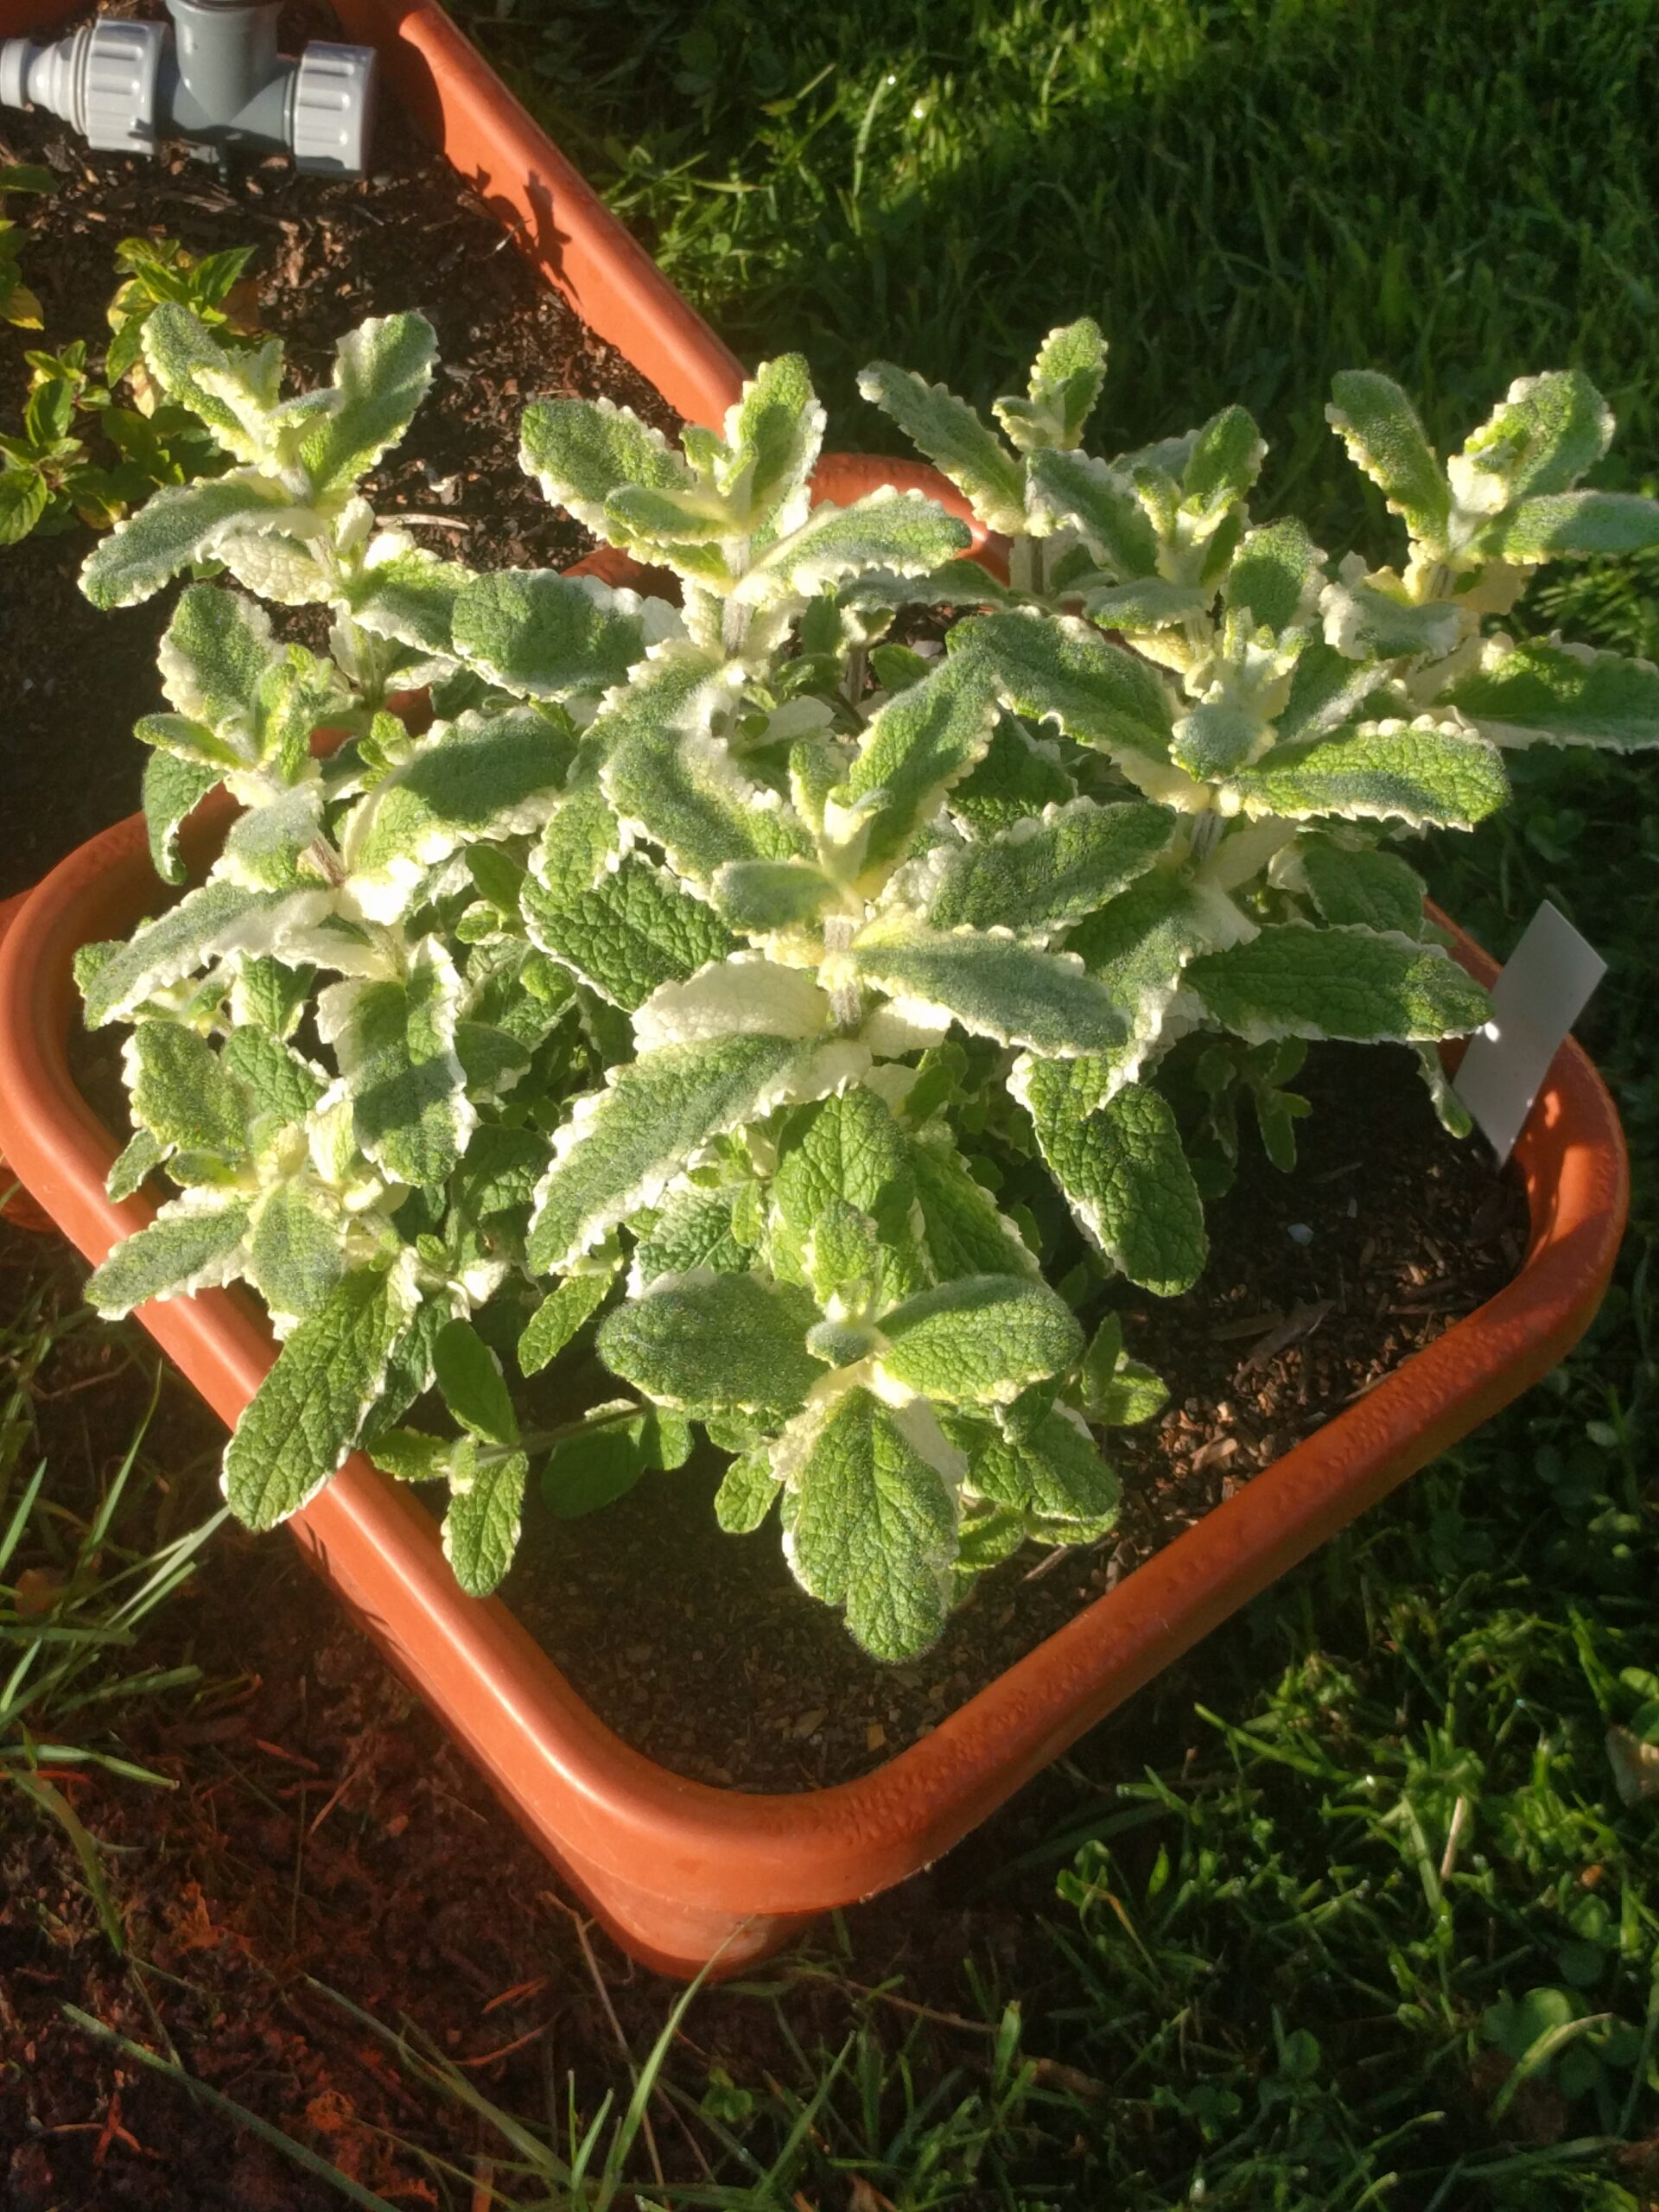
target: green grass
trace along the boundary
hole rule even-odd
[[[947,2031],[921,2049],[883,2012],[861,2015],[791,2186],[828,2206],[855,2172],[897,2204],[1438,2212],[1633,2212],[1659,2183],[1659,1851],[1654,1805],[1618,1802],[1605,1732],[1655,1717],[1654,1465],[1659,1417],[1649,1273],[1659,1202],[1659,1045],[1651,1009],[1659,931],[1659,828],[1651,765],[1527,758],[1505,822],[1432,854],[1435,891],[1500,954],[1549,895],[1599,944],[1611,971],[1582,1030],[1618,1095],[1636,1160],[1637,1209],[1619,1278],[1594,1332],[1562,1372],[1275,1591],[1077,1753],[1055,1827],[1017,1881],[1054,1872],[1055,1980],[1007,1991],[976,1961],[988,2030],[1007,1997],[1027,1998],[1024,2047],[1051,2063],[999,2105],[973,2075],[973,2156],[906,2138],[895,2079],[959,2131],[965,2080]],[[852,385],[862,360],[885,354],[984,401],[1008,385],[1046,327],[1087,311],[1113,344],[1100,449],[1181,429],[1236,398],[1257,411],[1271,442],[1264,505],[1297,507],[1328,544],[1361,520],[1359,491],[1321,416],[1332,372],[1363,364],[1402,378],[1443,442],[1459,437],[1518,373],[1576,362],[1609,393],[1622,425],[1605,480],[1636,484],[1659,474],[1653,333],[1659,297],[1659,141],[1651,113],[1656,10],[1643,0],[1550,0],[1522,10],[1484,1],[855,0],[842,7],[664,0],[460,1],[462,20],[744,357],[801,346],[822,381],[837,443],[888,442]],[[1534,616],[1630,651],[1659,650],[1659,566],[1574,575],[1537,595]],[[802,2049],[802,2085],[739,2086],[736,2133],[763,2170],[799,2101],[837,2060],[834,2040]],[[849,2066],[887,2084],[861,2101]]]

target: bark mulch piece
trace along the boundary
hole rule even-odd
[[[22,270],[43,302],[43,331],[0,330],[0,428],[20,418],[29,377],[24,350],[85,339],[92,359],[102,358],[116,245],[130,234],[171,235],[197,254],[251,244],[260,327],[285,340],[296,388],[327,379],[335,340],[365,317],[419,308],[437,329],[441,367],[409,435],[366,488],[380,514],[436,517],[413,528],[421,543],[479,567],[564,567],[593,549],[590,534],[548,504],[518,465],[519,419],[529,399],[550,395],[609,396],[671,433],[678,423],[652,387],[588,329],[515,249],[496,219],[443,158],[412,131],[391,99],[381,108],[372,175],[354,181],[298,175],[278,157],[226,182],[181,154],[162,162],[86,152],[54,118],[8,111],[0,119],[0,158],[48,162],[63,180],[53,194],[14,198],[7,211],[23,228]],[[0,739],[0,897],[30,887],[74,845],[137,808],[145,750],[130,734],[136,718],[161,706],[155,651],[175,593],[110,614],[84,601],[75,582],[93,537],[80,526],[0,551],[0,624],[10,658],[5,734]],[[308,609],[283,627],[320,646],[327,625]]]

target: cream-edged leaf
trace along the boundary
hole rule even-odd
[[[149,1300],[167,1299],[229,1282],[242,1271],[251,1209],[247,1197],[237,1192],[193,1191],[162,1206],[154,1221],[121,1242],[90,1277],[86,1294],[96,1311],[107,1319],[117,1319]]]
[[[1391,511],[1403,517],[1412,537],[1434,549],[1444,547],[1449,519],[1451,494],[1447,482],[1408,398],[1397,383],[1376,372],[1340,372],[1332,380],[1332,398],[1325,413],[1332,429],[1343,438],[1351,459],[1380,487]]]
[[[758,952],[740,951],[701,968],[688,979],[662,983],[635,1010],[632,1025],[637,1052],[644,1055],[675,1045],[696,1043],[732,1035],[758,1034],[795,1039],[804,1043],[823,1038],[830,1029],[833,1010],[829,995],[805,971],[776,963]]]
[[[1214,1020],[1255,1045],[1290,1037],[1366,1041],[1432,1041],[1478,1029],[1491,1017],[1486,992],[1440,949],[1404,936],[1357,926],[1311,927],[1291,924],[1268,926],[1249,943],[1195,959],[1187,969],[1185,981]]]
[[[194,973],[209,959],[238,950],[256,954],[273,950],[287,931],[319,921],[331,902],[327,893],[253,890],[229,881],[214,881],[188,893],[165,914],[144,925],[99,969],[85,994],[85,1019],[91,1028],[131,1013],[150,995]]]
[[[1129,652],[1107,640],[1092,625],[1073,618],[1046,615],[1033,610],[995,613],[969,621],[951,634],[951,659],[968,658],[986,667],[1002,702],[1018,714],[1057,722],[1067,736],[1113,754],[1167,760],[1173,715],[1168,695],[1156,673]]]
[[[300,451],[315,494],[325,497],[353,486],[404,433],[429,387],[437,354],[433,327],[417,312],[365,320],[337,345],[332,382],[339,399],[305,436]]]
[[[711,1269],[661,1278],[642,1294],[619,1305],[599,1326],[596,1349],[612,1370],[657,1403],[691,1412],[741,1411],[781,1421],[797,1410],[823,1370],[805,1348],[805,1332],[817,1320],[817,1308],[805,1291],[752,1273],[720,1273]]]
[[[968,931],[935,931],[899,914],[879,916],[862,930],[847,951],[825,962],[825,980],[843,970],[850,980],[878,988],[899,1001],[938,1009],[972,1033],[1057,1056],[1109,1052],[1124,1046],[1128,1025],[1109,992],[1092,977],[1075,956],[1037,950],[1009,936]]]
[[[737,583],[733,596],[742,604],[757,605],[814,596],[824,588],[853,575],[874,569],[922,577],[968,550],[972,542],[969,529],[920,492],[885,486],[843,507],[825,502],[814,509],[799,526],[772,546]]]
[[[79,572],[82,591],[93,605],[104,609],[120,608],[147,600],[185,568],[217,552],[232,533],[256,524],[275,524],[291,507],[280,486],[251,470],[236,470],[220,477],[161,489],[132,516],[118,523],[96,545]]]
[[[319,1033],[334,1050],[351,1103],[356,1139],[365,1155],[396,1181],[421,1187],[442,1183],[463,1154],[477,1119],[454,1042],[462,988],[448,954],[438,938],[428,937],[414,945],[403,979],[340,982],[320,992],[315,1010]]]
[[[647,640],[641,600],[632,591],[613,591],[594,579],[566,576],[553,569],[500,571],[471,579],[455,601],[452,626],[454,651],[489,681],[521,696],[559,702],[580,694],[604,692],[625,682],[632,667],[645,658]]]
[[[985,669],[975,656],[952,656],[927,677],[891,698],[870,721],[845,784],[835,793],[827,817],[829,828],[855,857],[855,872],[862,881],[878,882],[904,857],[918,827],[935,812],[944,793],[975,766],[988,744],[997,710]]]
[[[918,866],[925,875],[926,918],[934,928],[1006,928],[1017,932],[1040,931],[1082,918],[1144,872],[1169,842],[1172,823],[1166,811],[1145,804],[1103,804],[1081,798],[976,844],[939,849]]]
[[[920,1396],[951,1403],[1009,1404],[1032,1384],[1068,1374],[1080,1361],[1084,1347],[1083,1332],[1065,1302],[1042,1281],[1023,1274],[974,1276],[943,1282],[907,1300],[881,1317],[882,1348],[876,1357],[880,1382]]]
[[[1575,645],[1492,639],[1485,649],[1479,667],[1456,679],[1441,695],[1440,703],[1454,708],[1491,741],[1507,747],[1541,743],[1583,745],[1610,751],[1631,751],[1659,746],[1659,670],[1648,661]]]
[[[1145,1084],[1129,1084],[1101,1098],[1100,1071],[1087,1063],[1041,1060],[1028,1056],[1019,1065],[1009,1086],[1030,1110],[1043,1157],[1091,1242],[1123,1274],[1160,1297],[1175,1296],[1190,1287],[1204,1268],[1208,1250],[1202,1204],[1172,1111],[1160,1096]]]
[[[1246,812],[1300,818],[1326,815],[1350,819],[1400,819],[1413,828],[1440,826],[1471,827],[1501,807],[1510,795],[1507,779],[1497,749],[1457,724],[1424,716],[1411,723],[1394,720],[1366,724],[1304,744],[1278,746],[1257,766],[1237,772],[1231,785]]]
[[[1020,464],[973,408],[948,391],[891,363],[876,360],[861,371],[857,380],[861,396],[882,410],[969,501],[985,528],[1015,535],[1025,528],[1024,476]]]
[[[1122,585],[1157,575],[1158,543],[1154,528],[1129,480],[1110,465],[1079,452],[1049,449],[1032,454],[1027,492],[1031,529],[1045,537],[1061,528],[1074,529],[1107,573]]]
[[[1036,354],[1025,397],[1007,396],[995,401],[993,410],[1013,446],[1024,454],[1051,448],[1076,448],[1099,396],[1104,378],[1106,346],[1098,325],[1089,317],[1050,330]]]
[[[531,941],[613,1005],[631,1013],[663,984],[683,980],[731,950],[733,940],[711,908],[681,888],[671,874],[637,855],[630,855],[612,872],[601,872],[589,890],[557,895],[544,889],[536,861],[520,893]]]
[[[184,883],[187,873],[179,844],[179,834],[183,823],[202,799],[221,782],[223,771],[217,766],[181,759],[169,752],[157,749],[146,760],[143,781],[143,802],[152,862],[160,879],[174,886]]]
[[[695,480],[689,467],[662,435],[628,409],[602,399],[538,399],[525,408],[521,424],[521,467],[537,479],[545,499],[564,508],[588,530],[604,535],[607,501],[623,486],[638,485],[666,490],[688,489]]]

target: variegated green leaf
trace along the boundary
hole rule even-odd
[[[896,1412],[860,1388],[835,1399],[821,1414],[804,1421],[790,1473],[786,1546],[795,1574],[810,1594],[846,1609],[847,1627],[861,1647],[877,1658],[895,1662],[914,1656],[937,1638],[948,1616],[957,1543],[954,1482],[962,1458],[946,1443],[925,1406]]]
[[[743,774],[722,740],[702,731],[652,730],[641,715],[617,736],[601,772],[601,785],[622,823],[662,847],[675,874],[706,884],[728,862],[798,859],[811,852],[811,841],[781,795]]]
[[[1102,804],[1080,798],[976,845],[938,847],[918,868],[918,888],[926,894],[917,901],[933,928],[1005,928],[1018,932],[1042,930],[1080,919],[1145,871],[1170,841],[1171,818],[1163,810],[1143,804]]]
[[[191,1192],[162,1207],[154,1221],[118,1244],[88,1281],[86,1294],[93,1307],[107,1319],[116,1319],[149,1300],[185,1294],[231,1281],[240,1272],[251,1205],[242,1194],[216,1192]]]
[[[476,1438],[500,1446],[512,1446],[520,1440],[518,1422],[499,1358],[468,1322],[457,1317],[446,1322],[433,1341],[434,1380],[451,1415]]]
[[[916,1395],[951,1403],[1008,1404],[1033,1383],[1068,1374],[1080,1361],[1084,1347],[1082,1330],[1065,1301],[1039,1280],[1023,1275],[976,1275],[941,1283],[916,1295],[882,1316],[879,1369],[887,1381]]]
[[[752,935],[766,935],[814,922],[839,896],[836,886],[817,868],[799,861],[753,860],[724,863],[715,871],[711,884],[712,900],[716,912],[732,929]]]
[[[1449,474],[1463,504],[1477,512],[1488,512],[1525,499],[1567,492],[1606,453],[1615,427],[1611,412],[1588,378],[1577,369],[1516,379],[1490,419],[1471,434],[1449,466]]]
[[[332,380],[338,403],[320,418],[302,442],[302,459],[319,497],[346,491],[401,439],[429,388],[436,356],[435,336],[430,324],[417,312],[365,320],[337,345]]]
[[[542,1301],[518,1340],[518,1355],[521,1372],[528,1378],[544,1369],[576,1336],[598,1311],[611,1291],[619,1268],[615,1266],[594,1272],[568,1274]]]
[[[941,1281],[970,1275],[1038,1274],[1040,1265],[1012,1223],[969,1171],[952,1139],[927,1134],[912,1141],[911,1166],[926,1252],[935,1278]]]
[[[695,480],[690,468],[660,434],[630,410],[607,400],[550,399],[533,402],[524,412],[521,427],[521,466],[538,480],[545,499],[564,508],[588,530],[604,534],[607,501],[623,486],[636,485],[666,490],[690,488]]]
[[[749,1247],[738,1240],[733,1216],[741,1196],[738,1187],[704,1188],[693,1183],[671,1190],[634,1251],[630,1279],[639,1288],[648,1287],[664,1275],[685,1275],[704,1269],[721,1274],[746,1274],[754,1257]]]
[[[146,761],[143,782],[143,801],[153,867],[163,881],[177,886],[186,880],[186,871],[179,844],[179,830],[202,799],[219,785],[223,772],[218,766],[181,759],[171,753],[157,750]]]
[[[136,1132],[110,1169],[104,1183],[106,1194],[118,1204],[136,1193],[164,1158],[164,1147],[144,1128]]]
[[[1318,912],[1325,922],[1417,935],[1423,925],[1424,881],[1407,862],[1394,855],[1368,848],[1350,849],[1322,837],[1306,836],[1297,842],[1295,858]]]
[[[562,1274],[612,1227],[656,1200],[695,1152],[715,1137],[762,1115],[788,1090],[806,1051],[798,1039],[748,1034],[664,1049],[613,1071],[605,1089],[584,1096],[555,1139],[554,1158],[538,1188],[528,1246],[530,1266],[537,1274]]]
[[[346,1264],[340,1225],[300,1184],[279,1184],[261,1201],[252,1224],[245,1272],[283,1329],[321,1310],[343,1279]]]
[[[457,1479],[453,1475],[451,1495],[442,1526],[442,1548],[461,1589],[474,1598],[489,1597],[505,1577],[518,1547],[529,1461],[524,1452],[484,1452],[463,1444],[455,1454]]]
[[[120,608],[148,599],[184,569],[214,554],[233,531],[271,525],[288,508],[280,487],[251,470],[238,470],[221,477],[161,489],[139,510],[101,537],[81,568],[80,582],[84,594],[99,608]]]
[[[1099,396],[1104,376],[1106,346],[1097,323],[1086,317],[1052,330],[1040,346],[1033,365],[1025,397],[1003,397],[994,403],[994,413],[1011,442],[1020,452],[1030,453],[1046,448],[1075,448]]]
[[[1067,942],[1123,1014],[1126,1042],[1108,1057],[1116,1081],[1132,1078],[1159,1036],[1187,963],[1198,953],[1248,933],[1249,925],[1230,900],[1155,868],[1076,928]]]
[[[341,852],[351,877],[351,893],[359,910],[374,920],[391,921],[407,907],[430,868],[475,839],[498,839],[537,829],[547,818],[572,757],[571,744],[558,721],[532,706],[493,715],[470,712],[454,723],[440,723],[357,804],[341,835]]]
[[[277,340],[235,354],[223,346],[197,315],[176,302],[162,302],[145,319],[141,336],[144,362],[151,378],[168,397],[195,412],[226,453],[246,463],[266,459],[264,420],[278,403],[283,352]]]
[[[245,1103],[213,1048],[194,1030],[173,1021],[141,1020],[126,1041],[123,1056],[134,1119],[170,1150],[200,1151],[235,1161],[244,1155],[246,1140]]]
[[[1243,407],[1231,404],[1216,414],[1197,432],[1182,480],[1183,507],[1204,519],[1215,519],[1243,502],[1258,478],[1267,447],[1254,420]]]
[[[1202,1204],[1173,1114],[1159,1093],[1142,1084],[1130,1084],[1101,1096],[1101,1071],[1087,1062],[1066,1063],[1027,1058],[1010,1084],[1029,1109],[1045,1160],[1091,1241],[1123,1274],[1160,1297],[1175,1296],[1190,1287],[1204,1268],[1208,1251]]]
[[[767,1452],[756,1449],[746,1452],[734,1459],[727,1470],[715,1498],[715,1520],[724,1533],[737,1535],[751,1533],[760,1526],[778,1497],[781,1484],[772,1471]]]
[[[855,1086],[791,1113],[778,1139],[777,1165],[770,1186],[773,1268],[802,1282],[809,1279],[808,1249],[816,1227],[831,1207],[845,1206],[873,1223],[877,1235],[893,1247],[908,1239],[913,1184],[911,1147],[884,1101],[864,1085]]]
[[[1659,545],[1659,502],[1634,494],[1580,490],[1525,499],[1483,534],[1479,550],[1518,565],[1532,565],[1552,560],[1633,553]]]
[[[1308,641],[1296,658],[1288,698],[1274,721],[1279,746],[1312,741],[1364,720],[1380,719],[1395,708],[1391,671],[1381,663],[1355,663],[1318,638]]]
[[[1257,1045],[1288,1036],[1370,1042],[1389,1039],[1431,1041],[1478,1029],[1491,1019],[1491,1001],[1484,990],[1440,949],[1401,935],[1353,926],[1319,928],[1281,924],[1264,928],[1251,942],[1195,959],[1186,969],[1186,981],[1211,1015],[1224,1027]]]
[[[452,633],[456,608],[474,582],[474,572],[461,563],[446,560],[414,543],[404,531],[381,531],[368,547],[361,573],[344,580],[341,594],[355,624],[373,634],[426,653],[450,658],[461,652]]]
[[[1232,785],[1247,812],[1301,818],[1328,814],[1351,819],[1399,818],[1413,828],[1440,826],[1471,827],[1502,806],[1509,795],[1507,779],[1496,749],[1458,727],[1424,717],[1414,722],[1387,721],[1360,726],[1309,743],[1278,746],[1259,765],[1236,772]]]
[[[888,701],[870,721],[846,782],[836,794],[827,817],[830,831],[854,850],[860,879],[877,882],[905,855],[918,826],[933,814],[945,791],[967,774],[986,750],[995,718],[995,704],[988,675],[976,656],[952,656],[931,674]]]
[[[1128,632],[1149,632],[1181,626],[1205,614],[1213,601],[1213,589],[1177,583],[1154,575],[1123,583],[1101,585],[1084,577],[1077,581],[1077,594],[1089,616],[1102,628]],[[1073,595],[1068,583],[1067,597]]]
[[[605,691],[626,681],[630,668],[645,657],[646,639],[640,600],[634,592],[613,592],[595,580],[565,576],[553,570],[509,570],[473,578],[454,602],[452,631],[454,652],[491,682],[519,695],[553,701]]]
[[[262,1028],[238,1026],[225,1041],[221,1055],[223,1065],[244,1091],[244,1122],[249,1147],[257,1153],[271,1135],[285,1128],[302,1126],[324,1090],[317,1071],[276,1035]]]
[[[743,950],[705,965],[688,979],[661,984],[635,1012],[632,1027],[637,1049],[642,1053],[673,1046],[742,1033],[792,1037],[804,1043],[826,1037],[835,1015],[830,995],[808,971],[772,961],[756,950]]]
[[[1024,478],[1020,462],[973,409],[946,389],[885,361],[875,361],[861,372],[857,381],[861,396],[887,414],[925,456],[964,494],[985,528],[1016,535],[1025,529]]]
[[[1059,761],[1056,741],[1032,741],[1014,715],[1003,713],[997,717],[987,750],[966,777],[950,788],[946,799],[950,814],[973,835],[982,836],[1011,828],[1029,816],[1040,815],[1048,805],[1064,805],[1077,795],[1076,783]]]
[[[843,969],[850,980],[876,987],[900,1001],[925,1007],[953,1019],[971,1033],[1059,1056],[1110,1052],[1124,1045],[1128,1026],[1110,993],[1091,976],[1075,956],[1037,950],[1008,937],[965,931],[937,932],[898,914],[878,917],[861,931],[848,951],[825,963],[825,976]]]
[[[328,904],[327,893],[259,891],[218,880],[190,893],[166,914],[143,925],[101,966],[85,993],[85,1019],[91,1028],[130,1014],[154,993],[194,972],[209,959],[238,949],[257,954],[274,948],[287,926],[297,927],[319,918]]]
[[[327,987],[317,997],[318,1033],[334,1047],[350,1098],[357,1141],[365,1154],[394,1180],[420,1187],[442,1182],[462,1154],[478,1116],[466,1096],[464,1072],[454,1046],[461,986],[450,957],[439,940],[426,937],[413,946],[405,977],[400,981],[347,982]]]
[[[1450,513],[1450,490],[1409,399],[1395,382],[1376,372],[1340,372],[1332,380],[1332,400],[1325,410],[1327,420],[1344,442],[1350,458],[1381,487],[1390,510],[1404,518],[1412,537],[1435,549],[1444,547]]]
[[[1223,778],[1262,752],[1271,742],[1272,728],[1257,715],[1222,700],[1198,706],[1174,723],[1170,750],[1173,760],[1196,781],[1211,781]]]
[[[657,1403],[690,1411],[737,1409],[781,1421],[798,1408],[823,1370],[805,1349],[805,1335],[818,1316],[806,1292],[758,1274],[709,1272],[688,1277],[667,1276],[614,1309],[599,1326],[598,1351],[612,1370]]]
[[[285,891],[316,885],[321,873],[312,855],[321,838],[323,792],[321,782],[314,781],[296,786],[245,811],[232,826],[213,873],[214,879],[258,890]]]
[[[1096,1450],[1084,1422],[1062,1407],[1053,1407],[1035,1419],[1003,1428],[981,1424],[963,1484],[964,1491],[1043,1522],[1087,1523],[1089,1536],[1097,1535],[1116,1516],[1122,1491],[1118,1478]]]
[[[721,490],[734,501],[749,534],[791,528],[803,518],[804,488],[822,442],[826,416],[814,396],[808,364],[800,354],[786,354],[763,364],[727,413],[724,427],[729,457],[716,471]]]
[[[1650,662],[1576,645],[1495,639],[1486,648],[1480,668],[1456,679],[1441,696],[1441,703],[1452,707],[1478,727],[1482,736],[1501,746],[1522,746],[1536,742],[1582,745],[1615,752],[1659,747],[1659,672]]]
[[[1001,699],[1015,712],[1039,720],[1053,718],[1069,737],[1114,754],[1167,760],[1173,716],[1167,693],[1152,669],[1084,621],[1031,612],[997,613],[960,626],[951,637],[951,660],[965,656],[988,668]]]
[[[556,897],[543,889],[536,861],[521,893],[525,919],[531,940],[612,1004],[632,1013],[662,984],[685,978],[731,950],[733,939],[710,908],[682,889],[671,875],[638,856],[630,856],[612,873],[601,874],[591,889],[571,896]]]
[[[1462,636],[1463,617],[1458,606],[1446,601],[1415,604],[1363,575],[1363,563],[1354,564],[1360,573],[1350,575],[1345,563],[1343,580],[1326,586],[1320,601],[1325,642],[1348,658],[1361,661],[1408,656],[1445,656],[1455,648]]]
[[[1228,569],[1224,588],[1227,605],[1244,616],[1253,626],[1269,630],[1276,636],[1311,622],[1324,581],[1323,556],[1300,520],[1291,517],[1246,533]]]
[[[181,594],[159,646],[157,658],[164,694],[178,713],[210,728],[238,759],[251,762],[258,757],[250,725],[256,690],[276,652],[270,618],[259,605],[234,592],[205,584],[191,584]]]
[[[1028,501],[1032,529],[1045,536],[1065,525],[1075,529],[1102,566],[1122,583],[1155,576],[1159,546],[1155,532],[1130,483],[1112,466],[1081,453],[1048,449],[1033,454],[1029,465]]]
[[[393,1348],[409,1325],[416,1304],[412,1274],[402,1262],[391,1269],[358,1268],[346,1274],[320,1310],[302,1322],[283,1344],[274,1364],[244,1412],[224,1456],[225,1495],[238,1519],[253,1529],[267,1529],[302,1509],[342,1465],[382,1388]]]
[[[969,528],[922,493],[885,486],[843,507],[827,503],[816,507],[802,524],[771,548],[741,579],[733,595],[741,602],[756,605],[815,595],[825,587],[858,572],[879,569],[905,576],[926,575],[966,550],[972,542]]]

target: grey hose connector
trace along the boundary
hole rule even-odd
[[[296,60],[276,50],[279,0],[167,0],[173,25],[100,18],[51,47],[22,37],[0,41],[0,106],[42,108],[72,125],[95,150],[155,152],[170,137],[221,152],[233,147],[289,152],[301,170],[338,175],[361,175],[368,162],[377,59],[373,48],[313,41]]]

